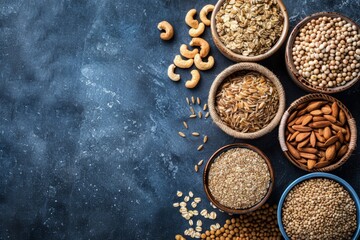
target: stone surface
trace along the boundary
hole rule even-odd
[[[215,150],[226,144],[240,141],[227,136],[208,119],[188,121],[190,128],[186,133],[195,130],[210,137],[202,152],[195,151],[201,140],[193,137],[185,139],[178,137],[177,132],[183,129],[181,122],[188,119],[189,112],[184,97],[199,96],[205,103],[212,80],[226,67],[232,64],[214,47],[207,28],[204,38],[210,41],[212,47],[211,54],[216,58],[216,66],[210,71],[203,73],[200,85],[193,92],[184,88],[184,80],[190,77],[188,71],[179,71],[182,75],[182,82],[172,83],[166,76],[166,69],[179,50],[179,46],[190,41],[184,19],[186,12],[191,8],[199,9],[210,1],[175,0],[139,1],[112,0],[102,1],[66,1],[62,0],[38,1],[3,0],[0,6],[0,228],[0,239],[170,239],[190,226],[171,205],[177,200],[176,190],[192,191],[203,199],[198,209],[211,209],[203,191],[201,173],[194,174],[193,166],[201,159],[207,160]],[[247,142],[261,148],[270,158],[275,169],[276,183],[270,202],[275,204],[288,184],[305,173],[289,163],[282,154],[277,139],[277,130],[260,139]],[[286,1],[292,27],[303,17],[318,11],[335,11],[346,15],[359,22],[360,1],[313,1]],[[283,47],[277,54],[260,63],[277,73],[286,90],[287,105],[304,94],[290,79],[285,69]],[[360,177],[359,152],[358,148],[347,163],[333,173],[345,179],[360,193]],[[360,119],[359,84],[344,93],[335,95],[348,107],[356,119]],[[172,23],[176,31],[175,38],[169,42],[161,41],[156,26],[158,22],[165,19]],[[227,216],[218,212],[219,223]],[[205,228],[215,222],[205,221]]]

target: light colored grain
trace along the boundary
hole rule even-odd
[[[193,226],[193,220],[189,220],[189,225],[192,226]]]
[[[196,118],[198,116],[194,114],[193,114],[188,117],[192,118]]]
[[[202,116],[202,112],[200,110],[198,113],[198,116],[201,120]]]
[[[182,132],[178,132],[179,136],[183,137],[184,138],[187,136]]]
[[[203,149],[203,145],[202,144],[198,146],[197,150],[200,151]]]
[[[196,114],[195,113],[195,111],[193,107],[191,105],[190,108],[189,108],[192,115]]]
[[[201,101],[199,97],[197,97],[197,104],[200,105],[201,103]]]
[[[192,105],[193,104],[195,104],[195,99],[193,95],[191,98]]]
[[[186,202],[180,202],[179,206],[180,205],[182,207],[186,207],[187,203],[186,205]]]
[[[174,203],[173,202],[173,207],[179,207],[180,206],[178,202]]]
[[[203,160],[200,160],[197,165],[200,166],[203,164]]]
[[[203,143],[207,143],[208,139],[208,136],[206,134],[203,139]]]
[[[203,111],[206,111],[208,106],[207,104],[204,104],[203,109]]]
[[[194,195],[192,191],[189,191],[189,194],[188,194],[191,199]]]
[[[180,197],[184,194],[180,191],[179,192],[178,190],[176,195],[179,197]]]
[[[196,132],[192,132],[192,136],[200,136],[200,133]]]
[[[198,172],[199,171],[199,167],[200,166],[196,165],[194,167],[195,172]]]
[[[200,197],[196,197],[195,199],[194,197],[194,202],[199,203],[201,202],[201,198]]]
[[[189,106],[190,104],[190,102],[188,97],[186,97],[186,101]]]
[[[183,120],[183,124],[186,129],[188,129],[188,125],[185,120],[184,122]]]
[[[184,202],[189,202],[190,198],[189,196],[185,196],[184,198]]]
[[[208,118],[210,114],[208,111],[205,116],[205,118]]]

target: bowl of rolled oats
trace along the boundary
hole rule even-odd
[[[285,95],[283,87],[277,77],[268,69],[256,63],[238,63],[227,68],[217,76],[210,89],[208,101],[210,116],[217,126],[230,136],[242,139],[253,139],[258,138],[272,131],[279,123],[285,109]]]
[[[287,11],[285,6],[281,0],[219,0],[214,9],[211,20],[211,30],[213,41],[222,54],[233,61],[240,62],[245,61],[250,62],[259,61],[267,58],[276,52],[285,41],[289,27],[289,21]]]
[[[287,42],[285,56],[288,73],[296,84],[303,89],[310,92],[319,92],[328,94],[341,92],[348,89],[356,83],[360,78],[360,29],[357,23],[347,17],[334,12],[320,12],[311,15],[305,18],[297,24],[291,33]]]
[[[245,143],[235,143],[223,147],[218,150],[211,156],[204,169],[203,178],[204,190],[209,200],[217,207],[221,210],[229,213],[238,214],[243,214],[251,212],[257,209],[263,205],[271,194],[274,184],[274,173],[270,161],[262,151],[256,147]]]

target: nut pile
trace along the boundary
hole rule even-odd
[[[305,81],[313,87],[323,89],[336,87],[344,85],[348,82],[358,77],[360,73],[360,38],[359,29],[354,25],[341,18],[325,17],[320,17],[310,21],[301,29],[299,34],[296,38],[293,46],[292,53],[294,64],[299,74],[303,77]]]
[[[184,69],[190,69],[194,64],[196,68],[190,72],[191,76],[191,79],[186,81],[185,87],[190,89],[195,88],[198,84],[201,78],[200,71],[205,71],[211,69],[214,65],[215,61],[213,57],[208,55],[210,51],[210,46],[208,42],[204,39],[200,37],[205,30],[205,26],[210,26],[210,21],[207,17],[209,13],[213,11],[214,7],[211,3],[202,8],[199,15],[202,22],[200,22],[194,18],[197,12],[195,8],[188,11],[185,18],[185,23],[190,27],[189,34],[192,39],[189,45],[194,48],[190,51],[185,43],[180,46],[180,55],[176,55],[173,61],[173,64],[169,65],[167,72],[168,77],[173,81],[180,81],[181,77],[180,74],[176,74],[175,71],[176,67]],[[165,21],[160,22],[158,28],[166,31],[159,36],[164,40],[169,40],[172,36],[174,31],[170,24]],[[195,47],[200,47],[200,51],[198,48]]]
[[[337,102],[329,102],[325,100],[317,100],[300,104],[287,120],[287,128],[285,133],[286,141],[286,145],[292,158],[300,164],[306,165],[308,169],[321,168],[336,162],[347,153],[351,134],[345,113],[338,105]]]
[[[315,178],[303,182],[297,185],[290,191],[285,200],[282,210],[282,217],[285,230],[290,239],[318,240],[329,239],[351,239],[356,229],[357,224],[355,203],[347,191],[338,183],[329,179]]]
[[[250,149],[237,147],[227,150],[218,156],[211,165],[208,176],[208,186],[211,193],[218,202],[227,207],[235,209],[244,209],[249,208],[255,205],[263,199],[267,192],[270,184],[270,173],[267,165],[264,159],[256,152]]]
[[[236,53],[246,56],[256,56],[265,53],[275,45],[281,34],[284,26],[284,17],[276,0],[226,0],[219,10],[216,15],[216,29],[221,40],[227,48]]]
[[[208,230],[201,234],[201,239],[225,239],[247,240],[266,239],[281,239],[281,235],[277,224],[276,211],[277,208],[276,205],[272,206],[265,204],[259,209],[251,213],[243,215],[238,216],[238,217],[226,220],[225,224],[221,227],[217,229],[212,229]]]
[[[248,73],[229,78],[219,89],[216,95],[215,107],[217,112],[224,123],[233,129],[242,132],[256,132],[268,125],[275,116],[279,107],[279,95],[273,83],[262,75],[255,72],[248,72]]]

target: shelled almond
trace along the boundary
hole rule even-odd
[[[291,113],[287,121],[285,134],[286,140],[286,145],[291,156],[295,160],[300,164],[306,165],[309,170],[318,168],[322,168],[334,163],[342,158],[348,150],[351,135],[346,115],[343,109],[342,110],[336,102],[330,102],[326,100],[317,100],[301,104]]]

